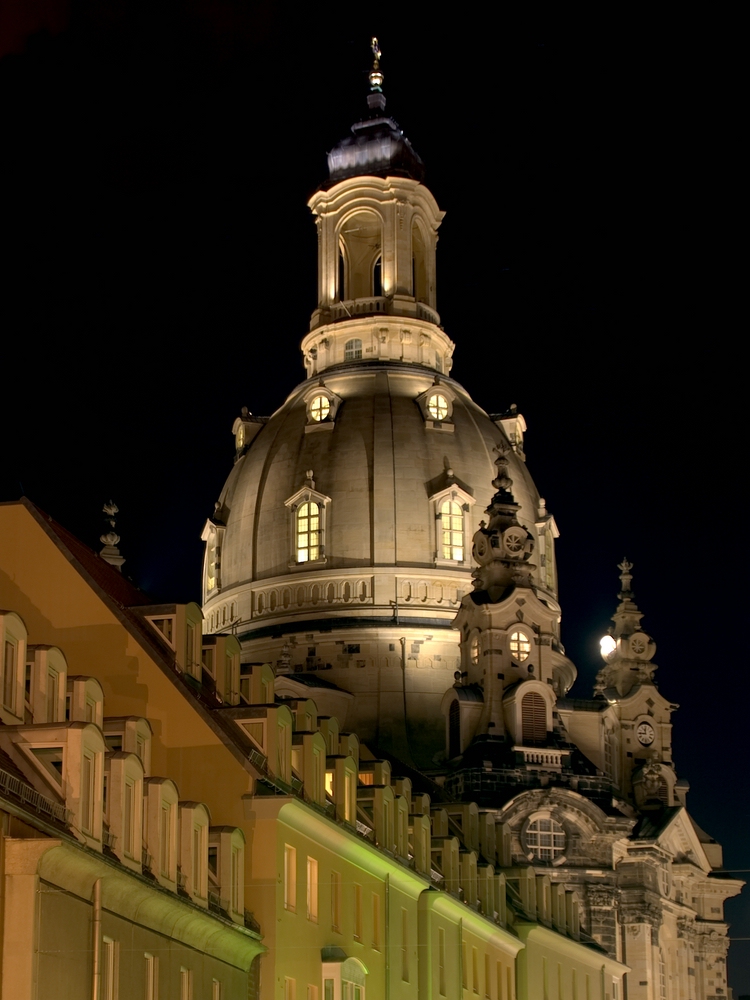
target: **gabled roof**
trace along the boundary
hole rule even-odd
[[[253,774],[257,770],[249,763],[246,754],[238,743],[234,727],[215,708],[213,699],[203,692],[195,691],[175,668],[175,655],[160,638],[158,632],[142,617],[141,608],[153,606],[153,600],[141,591],[88,547],[28,499],[24,498],[1,506],[20,506],[24,508],[74,569],[166,676],[183,697],[187,698],[196,712],[239,762]]]
[[[152,604],[154,600],[140,590],[117,570],[44,511],[26,497],[22,497],[19,501],[13,502],[24,506],[71,562],[113,600],[122,607],[132,607]]]

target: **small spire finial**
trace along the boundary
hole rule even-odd
[[[103,504],[103,511],[106,516],[105,521],[109,529],[99,537],[103,545],[99,556],[120,571],[125,560],[121,555],[117,547],[121,537],[115,532],[115,515],[120,511],[115,502],[111,500]]]
[[[370,89],[374,92],[381,92],[384,79],[384,75],[380,70],[380,61],[382,53],[376,36],[371,38],[371,49],[373,56],[373,65],[369,75]]]
[[[622,591],[619,596],[624,599],[625,595],[632,596],[631,586],[632,578],[632,573],[629,571],[633,569],[633,564],[628,561],[627,558],[623,558],[622,563],[618,564],[618,568],[621,570],[620,579],[622,586]]]

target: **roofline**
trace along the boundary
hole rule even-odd
[[[53,543],[105,605],[125,628],[130,635],[169,679],[175,688],[184,696],[189,695],[189,690],[174,669],[172,660],[166,658],[155,633],[153,644],[146,641],[146,635],[135,627],[130,617],[134,612],[113,599],[92,577],[43,517],[41,511],[25,496],[18,501],[7,503],[25,507]],[[191,704],[224,746],[228,747],[239,763],[255,777],[261,777],[260,773],[232,739],[229,732],[225,730],[197,698],[190,697]]]

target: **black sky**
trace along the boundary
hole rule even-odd
[[[616,605],[617,564],[625,554],[635,563],[635,594],[656,643],[660,689],[676,702],[674,749],[678,772],[692,783],[689,805],[698,822],[724,843],[727,868],[750,865],[747,716],[750,697],[745,644],[747,543],[743,512],[744,374],[732,289],[736,273],[726,220],[733,210],[732,174],[721,163],[731,152],[716,117],[717,98],[732,85],[731,25],[639,23],[624,11],[547,21],[500,8],[437,19],[422,5],[398,10],[398,19],[331,5],[302,13],[286,4],[100,2],[33,5],[14,0],[0,19],[4,197],[3,437],[0,500],[25,494],[94,546],[104,499],[116,499],[127,573],[161,599],[199,599],[201,530],[232,463],[231,423],[242,405],[269,415],[304,376],[298,347],[315,303],[315,235],[305,201],[325,175],[325,154],[364,110],[369,36],[380,36],[388,106],[427,164],[427,182],[447,215],[439,235],[438,304],[446,330],[456,343],[454,375],[490,413],[516,402],[528,421],[528,464],[563,533],[558,546],[564,641],[580,672],[576,693],[586,695],[598,665],[597,644]],[[738,992],[750,992],[750,947],[738,942],[731,952],[730,979]],[[733,937],[750,935],[750,902],[729,904]]]

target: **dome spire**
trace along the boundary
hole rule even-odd
[[[373,65],[369,74],[370,90],[381,92],[384,79],[384,75],[380,70],[380,59],[382,54],[377,37],[373,36],[371,40],[371,50],[373,54]]]

